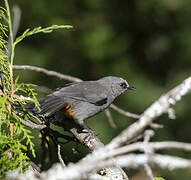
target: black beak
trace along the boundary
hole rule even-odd
[[[127,89],[132,90],[136,90],[136,88],[132,86],[128,86]]]

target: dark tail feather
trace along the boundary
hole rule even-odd
[[[41,114],[48,117],[49,116],[50,116],[55,113],[55,112],[59,110],[64,106],[65,106],[65,103],[59,98],[61,97],[50,96],[46,98],[41,102],[40,103],[40,107],[41,109],[40,114]]]
[[[46,98],[39,101],[40,105],[40,110],[35,106],[34,102],[27,103],[24,107],[26,109],[34,113],[42,115],[45,117],[49,117],[50,116],[60,109],[64,106],[65,106],[65,102],[64,104],[63,101],[61,101],[59,97],[51,96],[50,96],[46,97]]]
[[[30,102],[24,105],[24,107],[25,109],[30,111],[34,111],[35,107],[36,109],[34,102]]]
[[[30,102],[24,105],[24,109],[25,109],[34,113],[37,114],[40,112],[39,108],[36,107],[34,102]],[[43,100],[40,100],[39,103],[41,107],[41,104]]]

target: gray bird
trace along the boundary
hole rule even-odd
[[[86,81],[70,83],[60,88],[58,88],[52,93],[48,95],[43,99],[39,101],[40,105],[40,110],[37,110],[33,103],[29,103],[25,105],[25,108],[34,112],[39,115],[45,119],[47,119],[55,114],[59,112],[64,115],[64,117],[75,120],[78,124],[83,125],[84,120],[88,118],[93,116],[109,107],[109,106],[114,100],[114,99],[127,90],[134,90],[135,88],[129,85],[126,80],[121,78],[112,76],[108,76],[95,81]]]

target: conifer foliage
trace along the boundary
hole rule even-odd
[[[4,0],[5,7],[0,7],[0,168],[0,177],[4,176],[6,172],[12,170],[17,169],[22,173],[31,163],[27,153],[31,153],[34,158],[35,156],[35,150],[33,142],[33,137],[30,129],[23,125],[22,121],[33,119],[33,115],[23,109],[23,105],[32,100],[38,106],[38,102],[36,97],[37,93],[34,91],[33,86],[35,85],[20,83],[19,78],[14,76],[12,67],[15,62],[14,56],[15,50],[15,46],[25,38],[28,36],[36,34],[41,32],[44,33],[49,33],[56,29],[65,28],[72,28],[72,26],[62,25],[55,25],[45,28],[37,27],[32,30],[28,29],[20,36],[14,39],[13,35],[12,22],[8,0]]]

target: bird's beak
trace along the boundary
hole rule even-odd
[[[132,86],[129,85],[128,87],[127,85],[127,89],[130,90],[136,90],[136,88]]]

